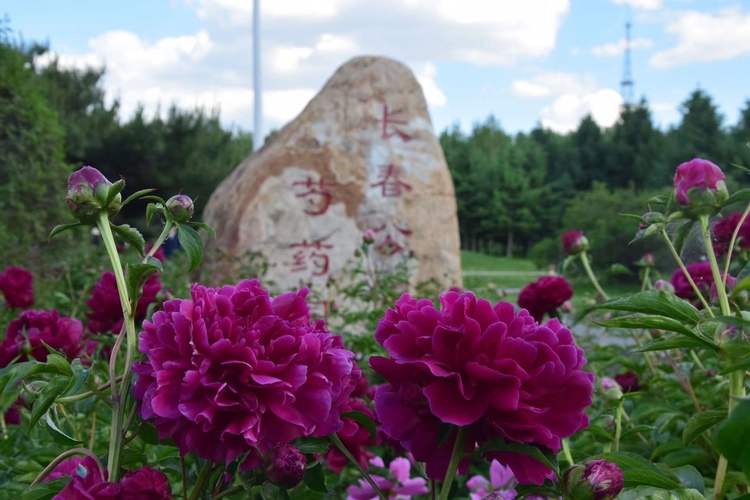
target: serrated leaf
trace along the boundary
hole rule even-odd
[[[313,466],[306,468],[303,481],[311,490],[322,493],[330,493],[325,483],[325,472],[321,462],[316,462]]]
[[[49,411],[44,414],[43,418],[45,422],[47,430],[54,441],[59,444],[66,446],[75,446],[81,443],[82,441],[76,439],[62,431],[55,422],[50,411]]]
[[[66,230],[83,225],[79,222],[71,223],[58,225],[53,228],[48,237],[50,239]]]
[[[613,452],[609,453],[604,453],[598,456],[610,462],[616,463],[623,473],[625,487],[650,486],[671,490],[680,488],[680,484],[676,478],[669,475],[660,469],[650,461],[639,455],[627,452]]]
[[[70,480],[68,477],[51,480],[48,482],[40,483],[27,487],[17,498],[17,500],[50,500],[64,488]]]
[[[142,257],[145,253],[145,240],[139,231],[126,224],[123,224],[119,226],[110,223],[112,231],[124,241],[135,248]]]
[[[716,442],[719,451],[726,457],[729,462],[739,466],[743,471],[747,477],[750,477],[750,447],[746,444],[750,442],[750,399],[741,399],[734,409],[725,423],[719,430]]]
[[[692,330],[679,321],[673,319],[665,316],[653,315],[638,315],[613,318],[609,320],[596,322],[597,325],[608,327],[632,329],[658,329],[677,333],[692,338],[709,346],[714,347],[713,342]]]
[[[190,226],[183,224],[178,224],[177,229],[178,241],[188,256],[190,264],[189,272],[191,272],[199,266],[202,260],[203,254],[203,243],[199,234]]]
[[[128,197],[122,202],[122,206],[124,206],[137,199],[140,198],[149,193],[156,191],[156,189],[152,188],[148,188],[150,189],[146,189],[140,190],[132,194]]]
[[[608,300],[591,307],[588,311],[603,309],[658,315],[670,318],[695,326],[701,319],[699,311],[690,303],[664,291],[650,290],[627,296]]]
[[[685,445],[689,444],[706,431],[726,419],[727,415],[727,409],[723,410],[711,410],[695,414],[687,421],[683,430],[682,441]]]
[[[211,237],[216,238],[216,234],[213,228],[205,223],[193,221],[194,222],[187,222],[188,225],[202,229],[208,232]]]
[[[342,413],[341,418],[349,418],[355,421],[360,424],[367,429],[370,434],[373,446],[377,441],[377,432],[375,424],[369,416],[363,412],[359,411],[352,411],[348,412]]]
[[[58,376],[49,381],[33,404],[28,425],[29,430],[35,426],[39,420],[49,409],[54,403],[56,398],[64,392],[70,383],[70,377],[62,376]]]
[[[127,271],[125,276],[127,289],[131,302],[132,311],[135,311],[143,290],[143,286],[150,276],[158,272],[159,270],[156,266],[149,264],[136,264],[127,266]]]
[[[720,206],[723,208],[730,205],[738,203],[745,203],[750,202],[750,189],[746,188],[747,189],[742,189],[735,192]]]

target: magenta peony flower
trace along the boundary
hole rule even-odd
[[[742,215],[739,211],[727,217],[720,220],[713,225],[712,230],[713,237],[712,240],[712,245],[717,258],[724,256],[728,251],[732,236],[738,225]],[[750,248],[750,217],[747,217],[743,223],[738,233],[737,240],[741,249],[745,249]]]
[[[80,464],[83,467],[84,457],[80,456],[74,456],[63,461],[56,466],[43,480],[43,482],[47,482],[67,476],[71,477],[77,475],[77,471]],[[95,463],[92,459],[90,463]],[[98,471],[98,466],[95,466]]]
[[[350,453],[365,470],[368,468],[368,461],[375,456],[365,448],[375,445],[369,430],[358,422],[350,418],[343,418],[343,428],[336,433]],[[326,461],[328,468],[337,473],[341,472],[345,466],[349,465],[349,460],[337,447],[332,446],[326,454]],[[374,422],[377,428],[377,419],[373,410],[366,406],[360,399],[350,398],[346,405],[342,407],[342,413],[353,411],[358,411],[364,413]]]
[[[168,479],[163,472],[148,467],[144,467],[136,471],[127,471],[118,483],[121,487],[121,493],[117,500],[168,500],[173,498]]]
[[[0,345],[0,367],[5,367],[20,355],[19,361],[24,361],[31,357],[39,361],[46,361],[49,352],[42,342],[59,351],[71,360],[77,357],[83,347],[82,339],[83,327],[80,321],[74,318],[68,318],[60,317],[60,313],[55,310],[48,311],[40,310],[28,310],[22,312],[19,317],[8,325],[5,338]]]
[[[86,302],[92,311],[85,314],[89,320],[87,327],[90,332],[95,333],[109,332],[119,334],[123,324],[124,319],[115,277],[113,271],[105,271],[92,291],[92,297]],[[143,287],[143,292],[137,304],[135,320],[137,325],[147,316],[148,306],[156,301],[157,294],[161,291],[162,285],[156,273],[148,278]]]
[[[9,266],[0,275],[0,291],[3,293],[7,307],[15,309],[24,309],[30,307],[34,304],[33,275],[25,269],[17,266]]]
[[[411,462],[406,458],[402,457],[398,457],[391,462],[388,468],[395,482],[378,475],[370,475],[373,481],[388,498],[394,498],[406,500],[410,499],[414,495],[420,495],[428,493],[428,489],[424,478],[410,478]],[[359,479],[359,485],[352,485],[347,490],[347,500],[378,500],[378,497],[374,490],[364,479]],[[369,461],[375,466],[384,468],[385,466],[381,457],[376,457]]]
[[[553,313],[568,300],[573,296],[573,291],[566,279],[561,276],[544,276],[537,281],[529,284],[521,290],[518,299],[518,305],[523,308],[528,310],[535,320],[541,321],[545,313]]]
[[[105,470],[104,479],[98,465],[95,460],[90,457],[86,457],[74,467],[71,466],[76,462],[71,459],[58,466],[53,473],[63,465],[61,471],[70,471],[72,479],[60,492],[53,497],[53,500],[77,500],[81,499],[92,500],[119,500],[122,487],[120,485],[106,480],[107,475]],[[63,466],[67,462],[71,462],[70,466]]]
[[[713,282],[713,276],[709,262],[696,262],[686,266],[688,273],[704,297],[710,292],[711,285]],[[690,301],[697,307],[703,307],[682,270],[678,268],[671,276],[670,281],[674,287],[676,296]]]
[[[343,347],[342,337],[330,334],[322,319],[311,323],[306,297],[308,289],[271,298],[257,280],[243,280],[235,286],[208,288],[195,284],[191,290],[191,299],[167,301],[151,321],[144,321],[144,331],[139,334],[139,349],[147,358],[132,368],[139,375],[133,390],[143,419],[153,419],[161,439],[172,438],[183,456],[189,451],[214,462],[229,462],[256,447],[263,454],[275,446],[288,443],[300,436],[325,436],[342,429],[341,411],[362,373],[353,361],[354,354]]]
[[[469,426],[466,450],[472,452],[476,443],[481,444],[496,437],[545,447],[556,453],[560,447],[560,440],[589,425],[584,410],[592,401],[593,375],[580,370],[585,362],[582,350],[576,347],[572,334],[555,319],[540,326],[524,309],[517,313],[511,303],[501,302],[494,306],[470,293],[447,292],[440,297],[443,310],[437,310],[429,299],[416,300],[405,293],[379,323],[375,339],[388,350],[389,358],[374,356],[370,359],[371,367],[388,382],[378,388],[375,398],[375,410],[384,432],[401,443],[419,461],[425,462],[428,476],[434,479],[443,479],[455,440],[455,433],[443,440],[445,425]],[[520,482],[542,482],[551,471],[531,458],[511,452],[489,452],[485,456],[510,467]],[[460,469],[465,471],[469,460],[463,460]]]
[[[516,492],[514,488],[517,483],[513,474],[510,468],[504,466],[496,460],[492,460],[489,471],[489,480],[481,475],[474,476],[467,481],[466,486],[471,491],[470,496],[471,500],[483,500],[492,492],[497,493],[498,498],[505,500],[511,500],[516,498]]]
[[[640,387],[638,375],[632,371],[628,371],[625,373],[616,375],[614,379],[621,388],[623,393],[635,392],[640,391]]]
[[[269,453],[270,457],[267,465],[266,474],[269,481],[274,484],[286,489],[291,489],[298,485],[303,479],[307,464],[305,456],[297,447],[287,444],[273,447]]]
[[[677,202],[684,206],[688,206],[692,205],[691,195],[690,190],[696,190],[695,194],[702,194],[707,191],[716,194],[723,191],[722,196],[726,193],[726,188],[724,184],[725,177],[721,169],[716,165],[709,161],[700,158],[696,158],[678,166],[674,178],[674,188]]]
[[[565,253],[569,255],[575,255],[588,249],[589,243],[587,238],[585,236],[583,231],[573,230],[564,233],[562,237],[562,242]]]

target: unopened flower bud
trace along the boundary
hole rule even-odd
[[[654,255],[651,253],[647,253],[642,256],[642,260],[645,266],[652,267],[654,266],[655,262]]]
[[[596,459],[572,467],[566,471],[563,481],[570,498],[578,500],[610,500],[615,498],[623,488],[624,481],[622,472],[616,464],[608,462],[603,459]]]
[[[664,291],[671,293],[675,293],[675,287],[668,281],[661,279],[654,281],[653,287],[655,290]]]
[[[363,234],[363,242],[368,245],[374,243],[375,239],[375,232],[372,228],[365,230]]]
[[[175,195],[166,201],[166,206],[174,218],[175,222],[182,223],[189,221],[192,217],[194,212],[194,204],[192,199],[186,195]]]
[[[674,179],[674,189],[677,202],[684,206],[693,206],[703,213],[713,213],[728,197],[724,174],[718,166],[707,160],[696,158],[678,166]]]
[[[623,395],[623,391],[620,385],[613,379],[608,377],[604,377],[600,383],[605,399],[613,401],[619,401]]]
[[[305,456],[295,446],[289,445],[282,445],[273,449],[270,454],[270,458],[267,463],[266,474],[271,483],[286,489],[290,489],[294,487],[302,481],[307,464]]]
[[[569,231],[563,234],[562,239],[563,247],[566,254],[571,255],[576,255],[589,249],[589,242],[582,231],[573,230],[575,231]]]
[[[71,213],[81,222],[87,224],[92,224],[96,222],[96,217],[102,210],[106,210],[110,216],[115,215],[120,209],[122,200],[120,192],[115,196],[111,202],[107,204],[109,192],[113,185],[99,170],[89,166],[85,166],[69,175],[66,202]]]
[[[639,391],[640,387],[638,375],[632,371],[628,371],[627,373],[621,374],[615,376],[615,381],[619,384],[622,389],[623,393],[635,392]]]

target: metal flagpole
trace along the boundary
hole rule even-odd
[[[260,30],[260,0],[253,0],[253,76],[254,98],[254,117],[253,140],[253,151],[259,150],[263,143],[262,120],[262,94],[261,85]]]

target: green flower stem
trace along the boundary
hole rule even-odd
[[[44,468],[40,474],[32,481],[31,486],[38,484],[42,481],[61,463],[68,458],[75,455],[84,455],[93,459],[99,467],[102,480],[105,479],[104,474],[105,470],[102,464],[96,455],[90,450],[83,448],[74,448],[65,451],[58,456]]]
[[[668,236],[664,227],[661,227],[661,233],[678,265],[684,274],[704,308],[712,318],[714,316],[713,312],[692,278],[688,272],[682,260]]]
[[[163,243],[168,237],[174,224],[170,222],[166,222],[163,229],[161,233],[146,256],[144,257],[143,262],[145,263],[148,257],[153,257]]]
[[[737,403],[739,398],[744,397],[745,393],[745,370],[735,370],[729,374],[729,390],[728,413],[730,416]],[[714,484],[714,490],[712,498],[716,500],[720,498],[723,483],[726,475],[728,464],[726,457],[722,454],[719,459]]]
[[[616,453],[619,449],[619,444],[621,436],[622,428],[622,419],[624,402],[624,398],[620,398],[616,411],[615,420],[616,427],[615,427],[614,450]]]
[[[598,292],[604,300],[608,300],[609,298],[605,291],[601,287],[590,265],[587,253],[584,251],[579,254],[582,263],[590,280]]]
[[[82,393],[71,396],[59,398],[55,400],[57,403],[64,404],[70,403],[83,400],[95,395],[98,395],[103,398],[102,392],[112,385],[108,382],[101,385],[92,390]],[[122,376],[116,378],[118,381],[122,380]]]
[[[645,291],[650,283],[649,274],[650,276],[650,267],[646,267],[644,271],[644,274],[641,286],[641,292]]]
[[[212,462],[207,460],[201,469],[195,485],[192,492],[190,496],[190,500],[197,500],[200,496],[211,473],[214,465]]]
[[[710,234],[709,220],[707,215],[701,215],[699,219],[705,247],[707,253],[718,295],[721,311],[723,315],[730,315],[731,311],[728,300],[725,287],[722,285],[725,283],[721,275],[721,272],[714,252]]]
[[[363,469],[361,465],[352,455],[340,439],[336,433],[332,433],[329,437],[334,445],[345,455],[352,465],[354,465],[381,500],[387,500],[387,498],[383,492],[375,483],[367,472]]]
[[[565,438],[561,440],[562,444],[563,454],[566,460],[570,464],[571,468],[574,464],[574,463],[570,449],[570,447],[569,438]]]
[[[463,454],[467,431],[467,426],[458,427],[456,439],[452,452],[445,479],[444,480],[440,492],[439,500],[448,500],[450,495],[450,491],[453,480],[457,472],[458,467]]]
[[[132,313],[123,271],[121,262],[116,247],[113,234],[110,227],[108,216],[105,212],[101,212],[98,216],[97,223],[97,227],[99,228],[104,245],[111,262],[116,280],[117,286],[120,296],[120,300],[125,318]]]
[[[737,226],[734,231],[731,238],[729,247],[727,252],[725,265],[724,272],[723,282],[725,285],[728,274],[735,242],[745,220],[750,212],[750,205],[749,203],[738,222]]]

